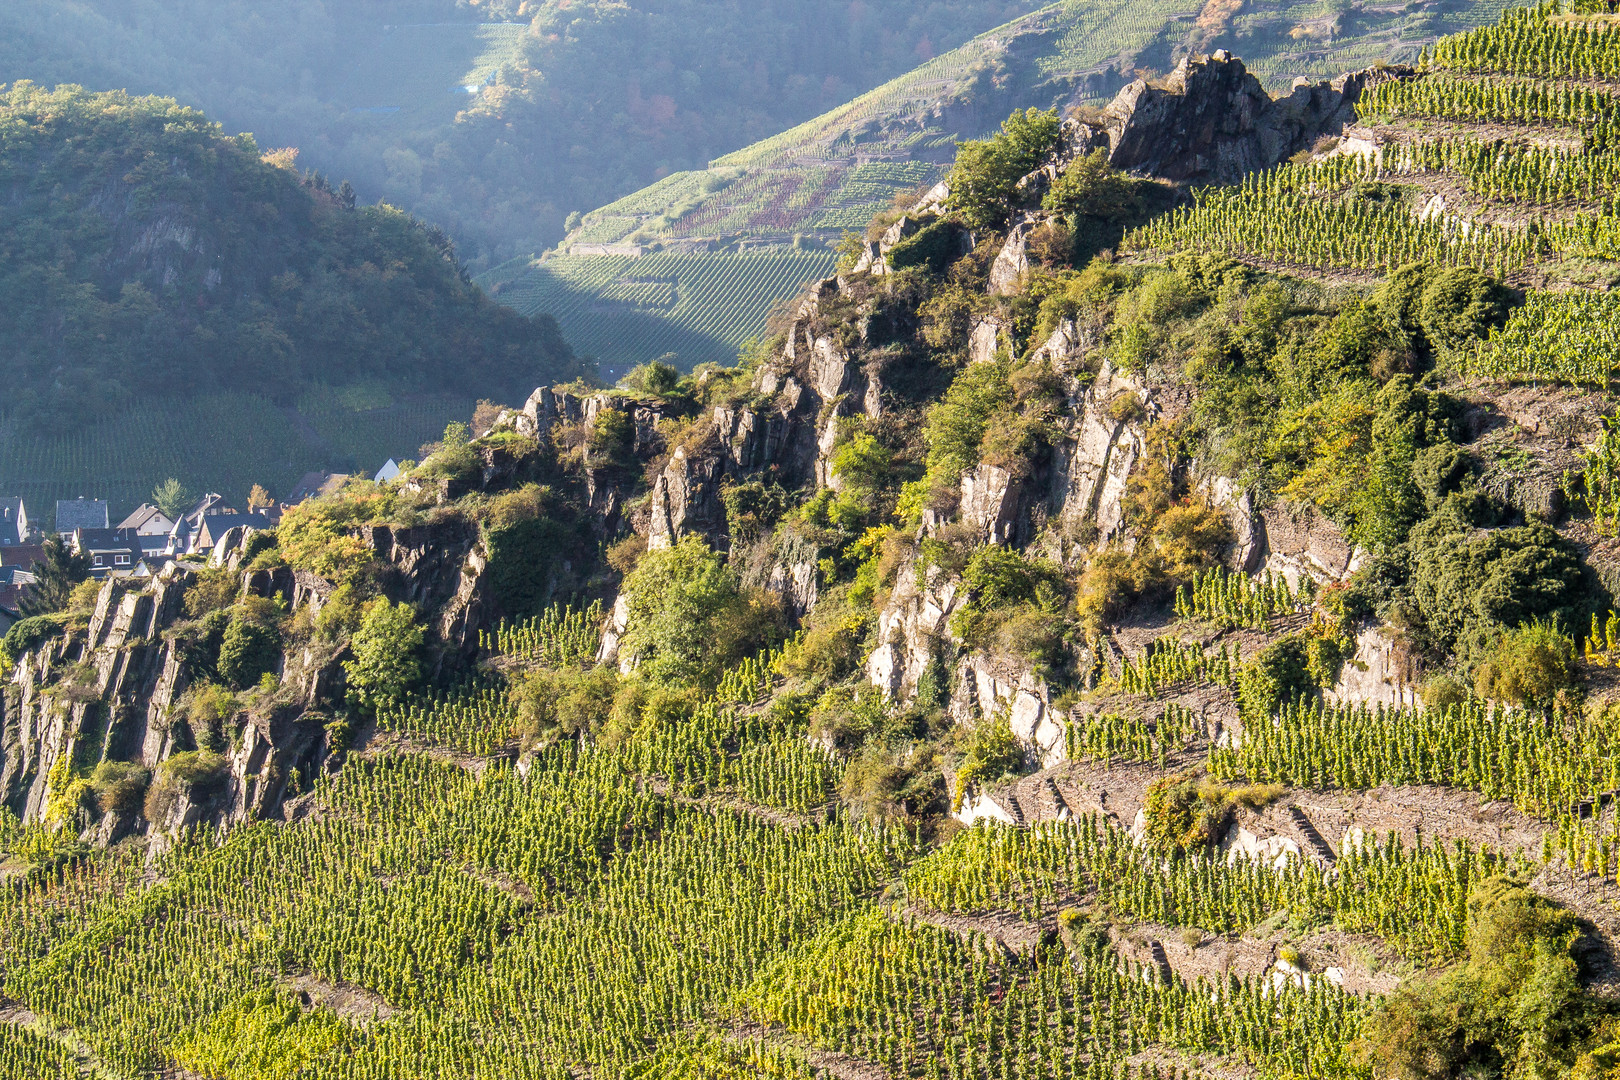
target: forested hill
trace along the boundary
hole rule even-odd
[[[561,237],[565,218],[789,128],[1039,5],[1037,0],[871,0],[831,7],[816,0],[774,0],[745,4],[699,0],[279,0],[34,0],[0,6],[0,83],[23,79],[170,95],[219,119],[232,131],[252,130],[268,145],[297,145],[308,165],[351,178],[366,202],[380,198],[445,227],[477,266],[542,249]]]
[[[17,83],[0,96],[0,374],[7,388],[7,419],[52,431],[174,395],[236,391],[291,404],[317,384],[338,388],[366,381],[399,391],[498,396],[521,393],[536,382],[572,377],[578,366],[550,317],[524,317],[491,302],[468,281],[445,234],[387,206],[359,207],[349,189],[294,170],[287,155],[264,154],[249,135],[229,137],[204,115],[167,99]]]

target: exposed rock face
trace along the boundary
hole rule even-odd
[[[79,769],[105,761],[130,761],[157,772],[163,762],[193,745],[191,732],[174,710],[194,679],[180,644],[165,633],[185,618],[184,597],[194,572],[176,563],[150,581],[108,579],[85,629],[51,639],[20,657],[4,694],[4,715],[0,719],[0,800],[31,823],[45,813],[51,768],[66,755]],[[85,825],[85,839],[106,844],[133,830],[161,834],[202,821],[222,826],[277,815],[294,779],[307,782],[322,766],[328,754],[325,726],[330,710],[343,701],[345,652],[313,643],[296,647],[279,658],[277,694],[248,710],[223,773],[212,782],[182,788],[162,820],[147,822],[138,814],[112,811]],[[434,611],[441,652],[472,649],[486,617],[486,563],[475,528],[457,523],[404,528],[364,527],[358,533],[388,570],[380,583],[386,595]],[[302,570],[237,570],[242,561],[239,533],[237,548],[217,550],[210,563],[240,572],[243,594],[285,597],[292,609],[317,611],[334,589],[331,583]]]
[[[724,510],[720,500],[720,479],[724,475],[727,458],[714,454],[689,457],[684,447],[677,447],[655,485],[650,497],[647,539],[650,549],[670,547],[684,534],[694,533],[717,539],[724,536],[726,525]]]
[[[1365,553],[1347,542],[1340,530],[1312,506],[1272,505],[1255,518],[1261,541],[1263,567],[1267,572],[1281,574],[1294,589],[1305,576],[1324,583],[1346,580],[1360,566]]]
[[[1338,702],[1359,702],[1421,708],[1416,666],[1394,630],[1383,625],[1365,629],[1357,635],[1355,654],[1343,665],[1337,683],[1326,692],[1329,699]]]
[[[950,634],[949,622],[960,603],[960,582],[931,567],[922,588],[917,585],[915,573],[909,568],[902,569],[889,601],[879,616],[878,639],[880,643],[868,658],[867,669],[869,680],[892,697],[908,697],[914,694],[918,682],[930,663],[946,649],[954,649],[956,643]]]
[[[1038,214],[1025,214],[1012,228],[1005,243],[992,264],[989,274],[989,291],[994,295],[1010,295],[1017,292],[1022,278],[1029,271],[1028,244],[1031,235],[1043,220]]]
[[[1158,411],[1146,387],[1104,365],[1092,385],[1070,400],[1070,408],[1059,422],[1065,436],[1054,445],[1047,496],[1050,514],[1070,525],[1093,524],[1099,539],[1109,539],[1119,534],[1124,514],[1123,500],[1129,475],[1146,450],[1145,425]]]
[[[977,653],[968,653],[958,661],[956,688],[951,704],[952,715],[960,722],[970,724],[1004,711],[1013,733],[1025,747],[1031,763],[1045,768],[1066,759],[1064,724],[1066,717],[1052,707],[1048,687],[1023,665],[993,659]]]
[[[1076,153],[1106,145],[1110,162],[1117,167],[1184,183],[1236,183],[1249,173],[1265,169],[1312,145],[1323,136],[1338,134],[1356,121],[1354,106],[1361,93],[1381,82],[1410,75],[1411,69],[1392,67],[1352,72],[1329,82],[1298,81],[1287,96],[1273,100],[1239,60],[1219,50],[1207,59],[1185,58],[1159,89],[1140,79],[1125,87],[1108,107],[1101,127],[1078,125],[1068,138]]]

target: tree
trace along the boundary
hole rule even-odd
[[[267,508],[273,505],[273,500],[268,491],[261,485],[256,483],[251,486],[247,501],[250,511],[262,508]]]
[[[192,500],[191,494],[177,478],[169,477],[157,485],[152,492],[152,503],[168,517],[173,520],[183,513]]]
[[[1042,205],[1049,211],[1070,215],[1092,216],[1115,222],[1124,221],[1140,212],[1141,204],[1137,181],[1109,165],[1106,152],[1100,149],[1073,161],[1058,178],[1045,197]]]
[[[1467,952],[1465,962],[1438,974],[1406,980],[1369,1020],[1360,1041],[1361,1052],[1375,1064],[1379,1075],[1408,1080],[1490,1074],[1520,1080],[1567,1075],[1603,1010],[1581,984],[1573,947],[1581,934],[1573,914],[1510,880],[1501,877],[1483,880],[1471,891],[1467,903]]]
[[[234,689],[239,690],[253,686],[266,674],[274,671],[280,652],[280,639],[276,629],[263,618],[262,614],[245,605],[235,611],[223,634],[217,668],[220,678]]]
[[[48,614],[65,608],[76,586],[89,578],[91,563],[89,555],[73,551],[60,536],[52,536],[44,543],[42,557],[33,564],[34,585],[20,598],[19,607],[24,615],[32,616]]]
[[[402,703],[422,677],[423,669],[419,654],[424,640],[424,633],[409,605],[380,598],[369,603],[351,643],[354,659],[345,663],[350,693],[362,708],[373,711]]]
[[[957,160],[948,180],[952,205],[970,229],[994,231],[1003,227],[1011,213],[1018,182],[1037,167],[1045,156],[1058,144],[1061,124],[1056,110],[1042,111],[1030,108],[1014,111],[1002,125],[1000,132],[986,140],[959,143]]]
[[[760,597],[746,594],[726,562],[696,535],[688,535],[673,547],[648,552],[626,578],[622,589],[629,606],[629,626],[621,644],[626,654],[637,658],[642,671],[655,682],[710,685],[727,663],[760,644],[774,627],[773,614]]]

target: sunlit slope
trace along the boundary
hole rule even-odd
[[[489,275],[495,297],[525,313],[546,312],[556,318],[566,338],[580,355],[598,357],[605,375],[621,374],[632,366],[674,353],[683,368],[706,362],[733,363],[743,342],[762,334],[773,302],[792,295],[803,283],[831,274],[836,257],[826,248],[795,249],[784,245],[757,250],[689,253],[656,252],[643,257],[559,255],[528,267],[518,266],[515,278],[499,283],[500,269]]]
[[[839,234],[862,227],[898,197],[940,179],[960,140],[992,130],[1013,108],[1103,104],[1136,73],[1164,73],[1190,50],[1232,49],[1277,93],[1299,77],[1321,79],[1381,61],[1411,60],[1441,35],[1495,21],[1503,0],[1483,0],[1463,6],[1417,3],[1398,10],[1368,5],[1330,12],[1321,5],[1259,0],[1230,15],[1226,6],[1195,0],[1065,0],[997,28],[811,121],[716,160],[707,170],[680,172],[585,215],[558,250],[576,258],[619,258],[600,254],[604,247],[662,248],[671,267],[684,267],[685,250],[733,247],[739,240],[774,245],[751,257],[782,259],[778,271],[756,275],[774,287],[725,293],[730,329],[707,340],[693,334],[692,315],[673,315],[673,305],[627,305],[602,291],[619,273],[612,262],[597,268],[578,260],[506,265],[481,280],[520,310],[554,313],[574,347],[614,367],[674,351],[685,364],[716,358],[762,325],[771,303],[808,278],[793,280],[800,271],[826,272]],[[697,265],[661,272],[675,277],[708,273]],[[823,250],[819,260],[806,258],[806,248]]]

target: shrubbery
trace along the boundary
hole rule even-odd
[[[409,605],[379,598],[366,606],[362,620],[350,644],[355,659],[344,663],[350,695],[361,708],[371,712],[401,705],[424,676],[420,653],[424,640],[424,633]]]
[[[652,681],[712,686],[728,663],[757,650],[780,634],[780,616],[775,598],[742,587],[734,571],[696,535],[688,535],[672,547],[648,552],[624,581],[622,589],[629,607],[629,624],[620,647],[626,655],[635,657],[641,672]]]
[[[1462,964],[1438,974],[1407,979],[1372,1018],[1362,1039],[1362,1051],[1381,1075],[1406,1080],[1439,1080],[1443,1077],[1493,1075],[1515,1080],[1535,1080],[1571,1074],[1601,1076],[1609,1073],[1595,1057],[1582,1055],[1613,1039],[1615,1032],[1601,1023],[1614,1007],[1592,997],[1582,986],[1573,947],[1581,932],[1573,915],[1515,882],[1494,877],[1478,884],[1468,898],[1467,958]]]
[[[1011,210],[1018,181],[1036,168],[1055,147],[1059,139],[1060,121],[1056,109],[1044,112],[1031,108],[1021,112],[1015,111],[1002,125],[998,133],[987,140],[959,143],[956,162],[949,177],[952,209],[959,213],[969,228],[976,230],[996,230],[1004,225]]]

